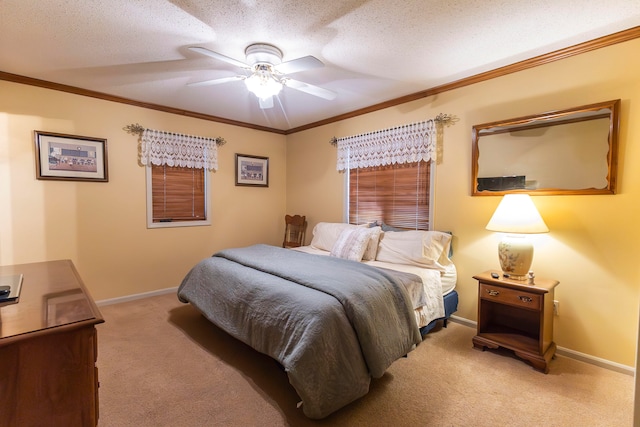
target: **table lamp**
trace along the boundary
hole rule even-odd
[[[544,233],[550,231],[537,210],[528,194],[506,194],[501,201],[486,227],[487,230],[506,233],[498,247],[499,258],[502,271],[504,276],[514,280],[527,280],[533,257],[533,245],[525,234]]]

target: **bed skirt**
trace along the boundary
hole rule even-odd
[[[446,327],[447,320],[451,315],[457,311],[458,301],[458,293],[454,290],[445,295],[443,298],[444,304],[445,316],[439,319],[435,319],[425,326],[420,329],[421,335],[425,335],[435,327],[438,321],[444,320],[444,327]]]

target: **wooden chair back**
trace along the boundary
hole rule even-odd
[[[298,247],[304,245],[305,234],[307,226],[306,217],[299,215],[285,215],[285,233],[283,243],[284,248]]]

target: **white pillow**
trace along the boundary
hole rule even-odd
[[[377,254],[379,241],[382,233],[382,228],[379,226],[375,227],[368,228],[370,234],[370,238],[366,249],[363,255],[362,260],[368,261],[375,260]]]
[[[358,226],[346,223],[334,223],[320,222],[313,228],[313,237],[310,245],[314,248],[329,251],[331,251],[341,233],[346,229],[353,229],[358,228]]]
[[[354,229],[344,229],[339,236],[332,249],[330,255],[333,256],[360,262],[370,240],[371,233],[368,228],[357,227]]]
[[[447,233],[436,231],[430,231],[413,230],[409,231],[395,232],[392,231],[384,232],[381,238],[376,258],[378,261],[421,266],[419,267],[433,268],[444,271],[446,266],[451,264],[448,254],[452,236]]]

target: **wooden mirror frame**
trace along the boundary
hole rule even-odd
[[[512,193],[524,193],[532,195],[567,195],[590,194],[615,194],[616,188],[620,99],[560,110],[511,119],[476,125],[472,127],[472,158],[471,173],[472,196],[499,196]],[[607,185],[602,188],[594,188],[574,189],[552,188],[495,190],[478,190],[478,178],[480,153],[479,148],[480,137],[516,131],[520,131],[573,123],[604,118],[609,117],[607,164],[608,168],[606,179]]]

